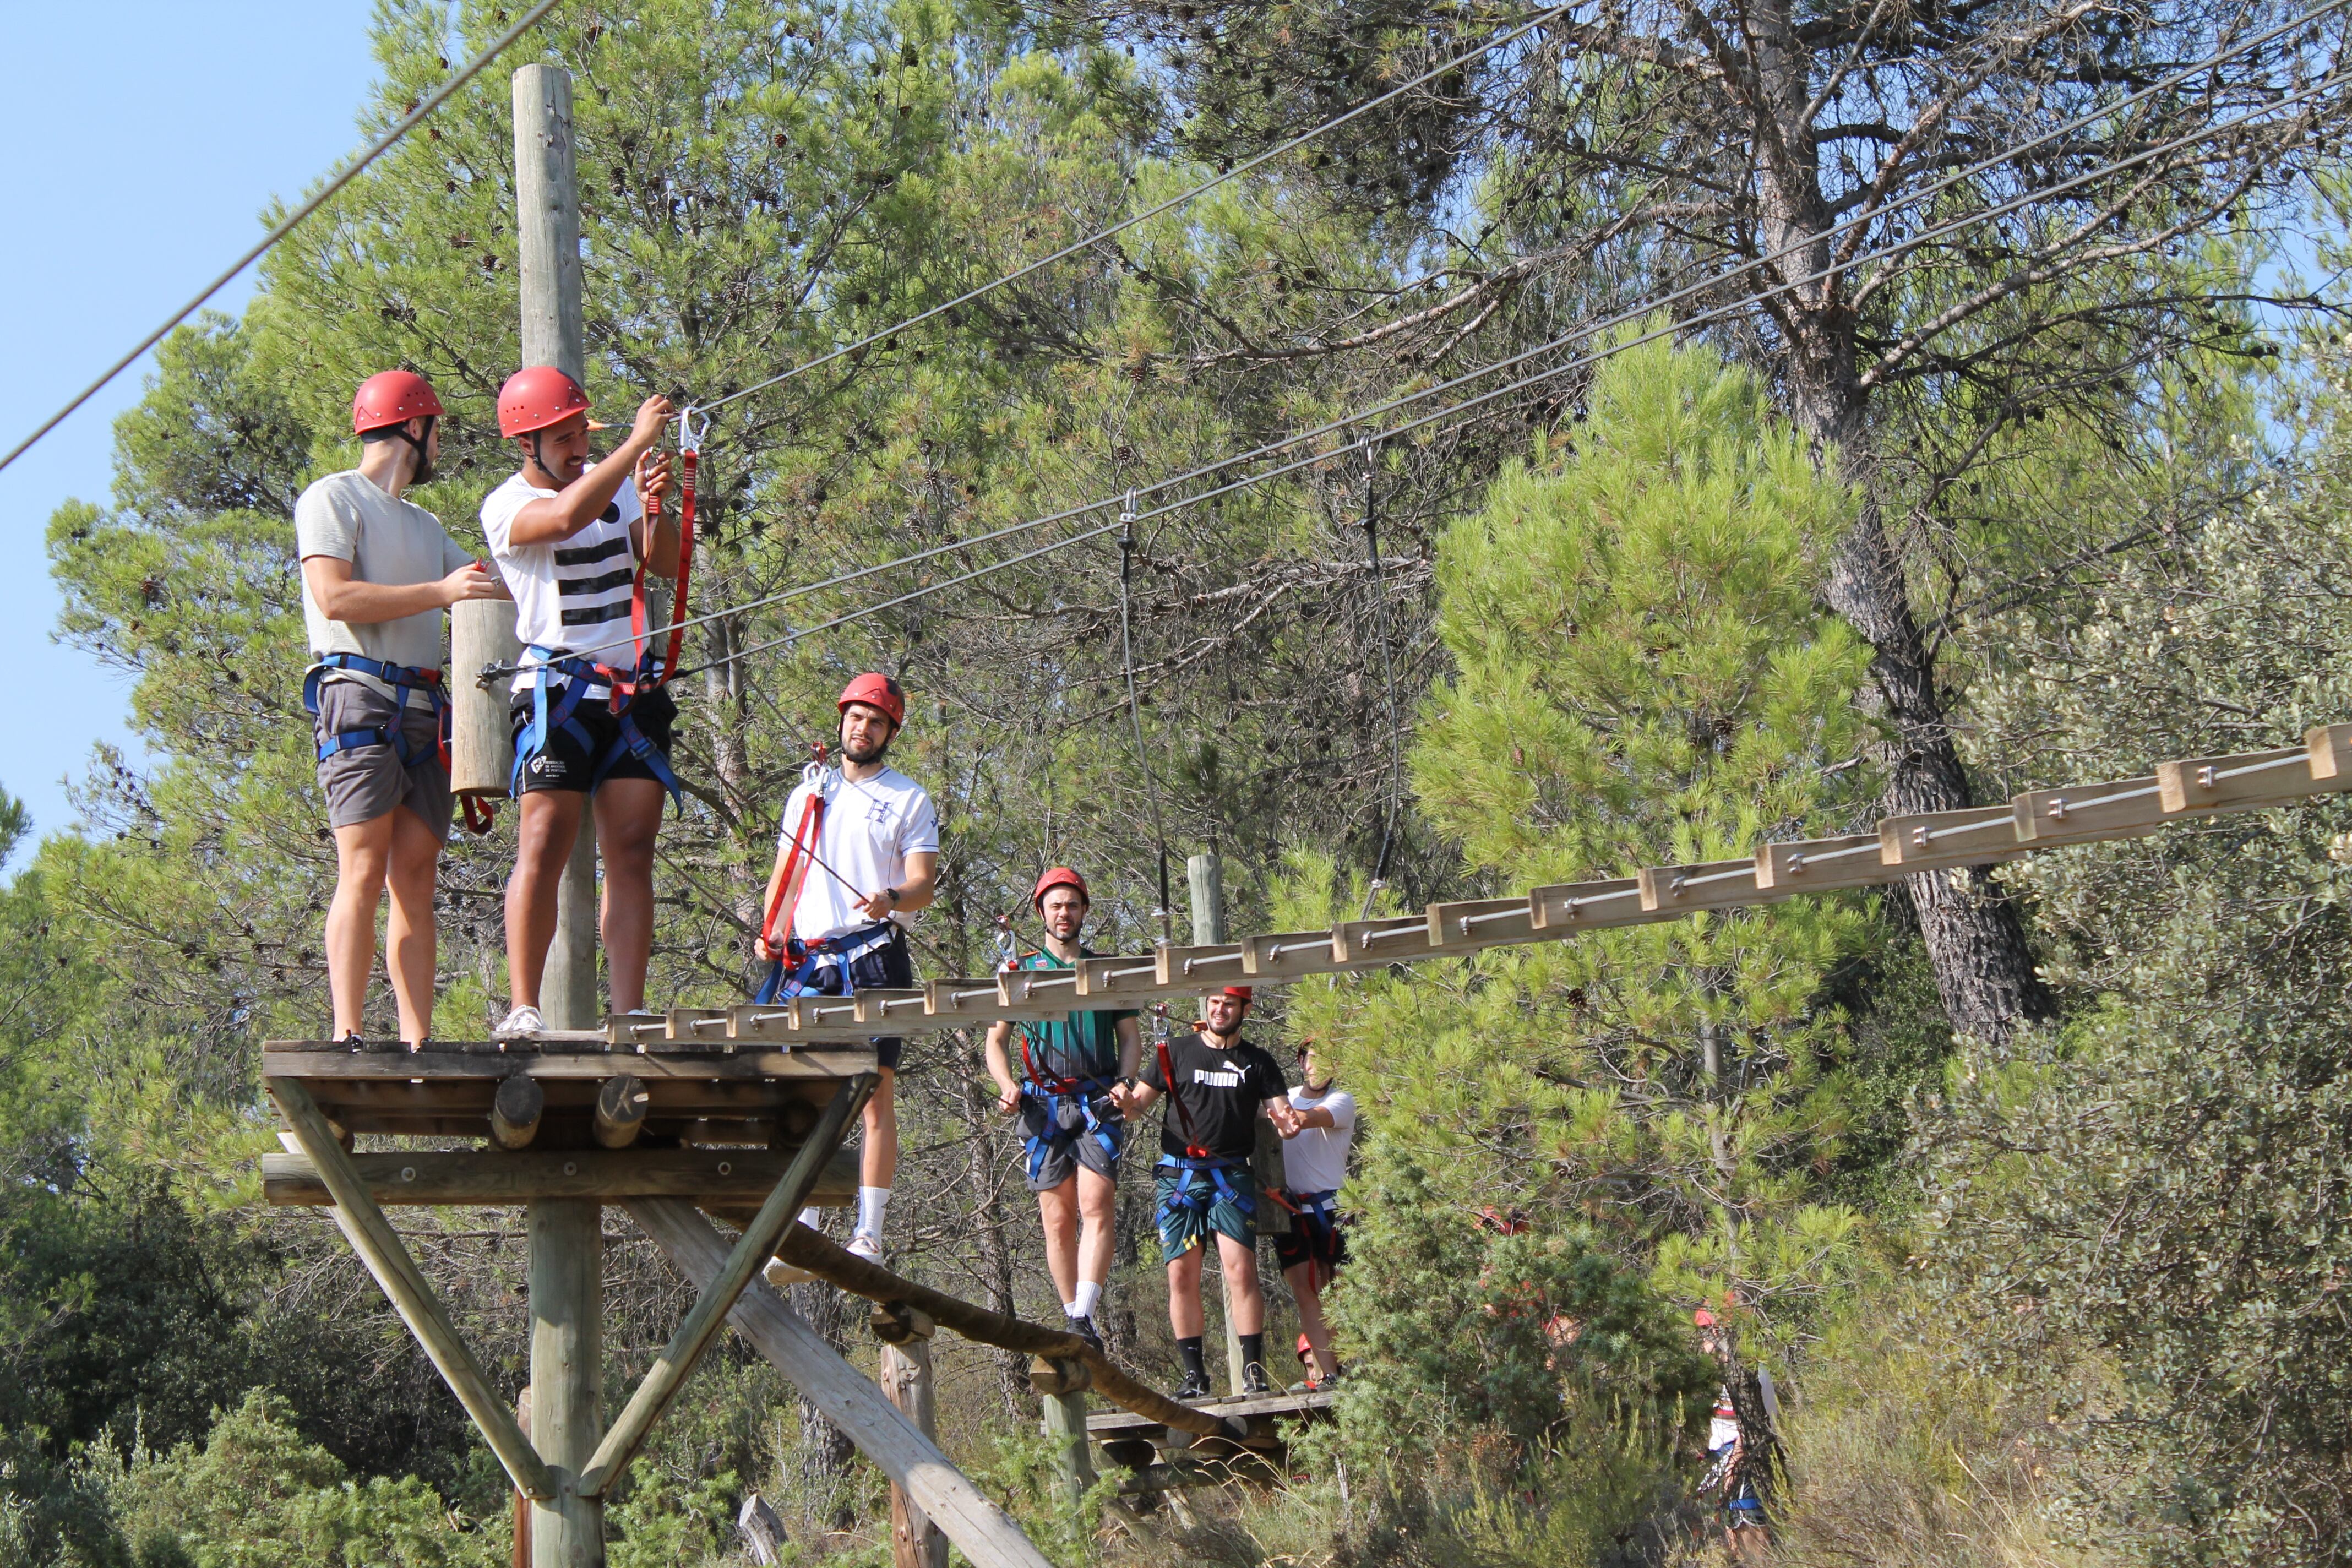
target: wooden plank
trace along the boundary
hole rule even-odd
[[[494,1206],[544,1199],[585,1198],[617,1201],[644,1195],[756,1204],[783,1177],[793,1153],[756,1150],[668,1150],[632,1148],[625,1151],[416,1152],[346,1155],[346,1161],[374,1203],[394,1206]],[[264,1153],[260,1161],[265,1201],[276,1206],[323,1206],[335,1202],[307,1154]],[[829,1163],[813,1200],[832,1206],[854,1200],[857,1178],[854,1158],[840,1154]]]
[[[2148,776],[2019,794],[2011,801],[2016,838],[2037,848],[2142,836],[2163,825],[2164,817],[2157,778]]]
[[[1789,892],[1761,889],[1757,886],[1756,865],[1752,856],[1742,859],[1643,868],[1636,876],[1643,910],[1678,914],[1743,907],[1777,901],[1791,896]]]
[[[1244,977],[1244,954],[1239,943],[1223,943],[1160,947],[1155,953],[1160,983],[1164,985],[1194,985],[1203,992],[1239,981]]]
[[[2305,732],[2305,742],[2311,775],[2315,779],[2332,780],[2352,776],[2352,723],[2312,727]]]
[[[956,1468],[929,1439],[762,1281],[755,1280],[734,1304],[729,1321],[897,1485],[902,1488],[976,1568],[1053,1568],[1012,1520]],[[675,1199],[648,1199],[630,1203],[630,1215],[698,1288],[717,1277],[727,1257],[727,1244],[690,1205]]]
[[[2352,788],[2352,776],[2314,777],[2307,744],[2260,752],[2177,760],[2159,763],[2157,773],[2160,807],[2167,816],[2242,811],[2276,805]]]
[[[1562,936],[1577,930],[1610,928],[1677,918],[1673,914],[1646,910],[1642,907],[1638,877],[1536,887],[1528,893],[1532,930]]]
[[[1426,913],[1405,917],[1388,917],[1341,922],[1331,929],[1331,949],[1335,962],[1342,963],[1383,963],[1429,956],[1431,943],[1429,918]]]
[[[2016,858],[2029,851],[2017,839],[2013,809],[2007,805],[1936,813],[1906,814],[1882,819],[1879,829],[1882,862],[1906,875],[1949,867],[1991,863]]]
[[[731,1020],[732,1007],[671,1008],[665,1016],[659,1039],[702,1048],[730,1050],[734,1048],[729,1032]]]
[[[302,1085],[289,1079],[269,1077],[264,1081],[332,1199],[335,1221],[483,1435],[518,1489],[542,1502],[557,1496],[560,1484],[534,1449],[449,1321],[425,1280]]]
[[[1024,1004],[1012,1006],[1002,1000],[996,975],[982,977],[962,977],[932,981],[926,985],[926,1015],[931,1027],[985,1023],[1006,1018],[1022,1021],[1040,1021],[1064,1016],[1068,1010],[1067,1005]]]
[[[1902,872],[1885,864],[1877,832],[1810,840],[1769,842],[1759,846],[1754,855],[1758,888],[1793,894],[1882,884],[1895,879]]]
[[[1238,978],[1254,984],[1327,973],[1362,966],[1363,960],[1351,963],[1337,957],[1332,931],[1327,930],[1254,934],[1241,939],[1244,974]]]
[[[1140,1002],[1166,994],[1168,988],[1159,980],[1159,958],[1157,952],[1147,955],[1125,954],[1081,959],[1076,965],[1078,995],[1085,998],[1113,997]]]
[[[894,1034],[899,1031],[922,1027],[926,1005],[926,991],[919,987],[904,988],[877,988],[856,993],[855,1022],[868,1028],[868,1033]]]
[[[1337,1401],[1337,1392],[1327,1390],[1296,1394],[1279,1393],[1202,1401],[1197,1408],[1223,1416],[1309,1416],[1327,1412]],[[1160,1425],[1149,1417],[1121,1409],[1092,1415],[1087,1423],[1089,1433],[1118,1433]]]
[[[873,1048],[845,1040],[809,1049],[637,1056],[617,1062],[613,1053],[548,1053],[517,1058],[474,1054],[445,1048],[392,1058],[350,1053],[320,1041],[307,1050],[289,1050],[266,1061],[268,1075],[309,1080],[347,1079],[501,1079],[519,1070],[532,1077],[602,1080],[625,1068],[649,1083],[661,1079],[842,1079],[874,1068]]]
[[[1425,915],[1432,953],[1465,953],[1495,946],[1528,943],[1556,939],[1561,933],[1557,931],[1538,931],[1534,924],[1534,909],[1525,895],[1514,898],[1481,900],[1430,904]]]
[[[784,1227],[793,1225],[822,1176],[824,1166],[878,1082],[877,1076],[865,1075],[843,1082],[810,1138],[794,1157],[727,1258],[651,1364],[627,1405],[599,1442],[579,1479],[578,1489],[586,1496],[603,1496],[625,1471],[717,1333],[744,1289],[770,1260]]]
[[[999,971],[995,976],[1001,1002],[1009,1006],[1034,1005],[1059,1006],[1066,1012],[1078,997],[1076,970],[1034,970],[1014,969]]]

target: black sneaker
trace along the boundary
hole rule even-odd
[[[1266,1394],[1272,1392],[1271,1385],[1263,1364],[1257,1362],[1251,1362],[1244,1364],[1243,1375],[1243,1394],[1253,1395]]]
[[[1099,1353],[1104,1352],[1105,1347],[1098,1332],[1089,1315],[1067,1319],[1068,1330],[1079,1338],[1090,1348]]]
[[[1170,1397],[1181,1403],[1190,1403],[1205,1399],[1210,1395],[1210,1389],[1204,1378],[1188,1372],[1182,1382],[1171,1391]]]

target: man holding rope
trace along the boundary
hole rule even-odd
[[[1257,1117],[1267,1116],[1280,1131],[1296,1126],[1283,1075],[1274,1058],[1239,1034],[1254,994],[1247,986],[1231,986],[1206,1000],[1204,1027],[1160,1046],[1137,1083],[1113,1089],[1112,1097],[1128,1118],[1139,1117],[1163,1096],[1170,1101],[1162,1124],[1161,1153],[1156,1168],[1160,1238],[1168,1276],[1170,1317],[1186,1376],[1173,1397],[1193,1401],[1209,1394],[1203,1348],[1204,1315],[1200,1294],[1202,1255],[1209,1237],[1215,1236],[1243,1362],[1242,1388],[1254,1394],[1271,1391],[1264,1363],[1265,1302],[1257,1270],[1255,1217],[1259,1195],[1252,1166]]]
[[[1000,1021],[992,1026],[985,1042],[986,1066],[999,1090],[999,1112],[1021,1115],[1027,1156],[1027,1185],[1039,1200],[1048,1265],[1073,1331],[1099,1351],[1102,1346],[1092,1319],[1112,1262],[1118,1163],[1124,1143],[1124,1121],[1109,1094],[1115,1083],[1133,1078],[1141,1055],[1140,1031],[1133,1010],[1074,1011],[1065,1018],[1031,1025]],[[1071,970],[1080,958],[1095,956],[1077,941],[1091,905],[1084,877],[1068,867],[1055,867],[1040,877],[1032,900],[1045,928],[1045,949],[1013,961],[1011,967],[1034,971]],[[1021,1070],[1017,1079],[1006,1047],[1017,1035]]]
[[[507,889],[506,910],[511,1011],[493,1032],[499,1039],[530,1037],[543,1028],[539,993],[557,918],[557,890],[584,818],[592,814],[604,871],[601,927],[614,1013],[640,1011],[652,937],[654,845],[666,795],[677,793],[667,762],[674,703],[664,689],[636,690],[629,675],[643,664],[610,656],[630,646],[626,631],[644,593],[642,572],[672,578],[678,569],[680,532],[662,516],[669,458],[658,450],[672,408],[659,395],[642,403],[628,437],[592,467],[590,403],[579,382],[559,368],[535,365],[509,377],[497,404],[501,435],[514,439],[523,467],[486,498],[480,516],[494,558],[517,599],[517,634],[526,647],[513,684],[514,792],[520,804],[517,861]]]
[[[934,900],[940,844],[937,814],[928,792],[885,760],[905,721],[906,695],[895,678],[869,671],[849,681],[837,700],[842,763],[837,772],[816,767],[788,797],[778,854],[767,891],[761,947],[772,967],[755,1001],[764,1005],[799,994],[846,995],[858,990],[911,985],[913,977],[906,934],[909,919]],[[880,1262],[885,1214],[898,1157],[894,1083],[903,1039],[876,1038],[880,1083],[865,1108],[858,1216],[848,1250],[869,1260]],[[812,1209],[801,1217],[814,1227],[818,1217]]]

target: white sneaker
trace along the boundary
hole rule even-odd
[[[883,1250],[880,1238],[866,1232],[858,1232],[852,1237],[845,1248],[852,1255],[878,1266],[882,1263]]]
[[[806,1269],[786,1263],[780,1259],[772,1259],[766,1266],[762,1275],[766,1283],[780,1291],[792,1285],[811,1280],[816,1278]]]
[[[501,1040],[530,1038],[538,1036],[544,1028],[542,1016],[536,1006],[520,1005],[513,1008],[502,1022],[492,1030],[492,1038]]]

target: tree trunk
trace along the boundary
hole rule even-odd
[[[971,1215],[988,1306],[1008,1315],[1015,1315],[1013,1262],[1005,1234],[1005,1216],[998,1185],[998,1121],[992,1104],[984,1102],[976,1085],[981,1076],[976,1062],[960,1075],[963,1114],[972,1135],[968,1143],[967,1178],[971,1186]],[[1018,1424],[1029,1419],[1026,1359],[1015,1352],[990,1351],[996,1368],[1001,1400],[1006,1415]]]
[[[1932,661],[1913,611],[1902,563],[1885,531],[1866,416],[1866,393],[1858,383],[1855,320],[1835,279],[1789,290],[1769,307],[1786,334],[1785,380],[1792,417],[1825,458],[1832,452],[1862,500],[1858,514],[1830,563],[1825,599],[1873,647],[1873,682],[1895,739],[1885,760],[1885,811],[1888,815],[1962,809],[1975,801],[1935,683]],[[2034,968],[2022,921],[1980,867],[1958,876],[1935,871],[1905,880],[1948,1021],[1958,1033],[2000,1045],[2022,1023],[2053,1016],[2054,1005]],[[1808,96],[1805,50],[1791,30],[1787,0],[1768,0],[1750,19],[1761,90],[1757,103],[1762,247],[1769,253],[1802,245],[1776,267],[1785,278],[1810,277],[1829,263],[1832,218],[1821,195],[1813,132],[1804,115]]]

